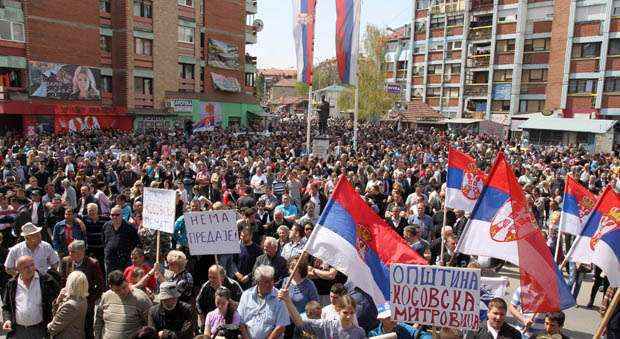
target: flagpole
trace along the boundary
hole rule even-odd
[[[359,87],[360,86],[356,85],[355,90],[355,102],[354,111],[353,132],[353,148],[356,152],[357,151],[358,141],[358,126],[359,104]]]
[[[312,85],[309,86],[308,97],[307,119],[306,138],[306,152],[308,156],[310,153],[311,131],[311,128],[310,123],[311,125],[312,102],[312,89],[313,91]]]
[[[612,301],[606,311],[604,316],[601,321],[593,338],[596,339],[600,339],[608,323],[616,308],[620,302],[620,288],[617,288]]]
[[[285,284],[284,284],[282,289],[288,289],[294,275],[298,270],[302,262],[305,262],[305,260],[307,256],[307,252],[305,247],[294,266],[293,271],[289,274],[289,278]]]
[[[562,211],[560,217],[558,228],[558,232],[555,251],[554,258],[556,263],[558,262],[559,256],[559,251],[561,244],[562,231],[562,227],[564,223],[564,215],[565,215],[564,211]],[[563,201],[564,204],[567,188],[568,182],[566,179],[565,183]],[[559,267],[561,268],[563,265]]]
[[[444,231],[446,227],[447,223],[447,208],[444,200],[443,222],[443,225],[440,233],[441,235],[441,242],[440,259],[439,264],[440,262],[440,266],[446,266],[444,262],[444,256],[445,240]]]

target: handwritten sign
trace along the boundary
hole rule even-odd
[[[236,222],[236,212],[231,210],[223,211],[190,212],[184,214],[189,248],[192,255],[228,254],[240,252],[240,247]]]
[[[480,322],[479,304],[480,294],[480,270],[448,267],[411,265],[401,264],[392,264],[390,268],[391,308],[392,318],[397,321],[423,324],[442,327],[448,327],[463,330],[477,330]]]
[[[176,194],[175,190],[169,190],[150,188],[145,188],[143,198],[143,225],[147,228],[167,233],[174,233]]]

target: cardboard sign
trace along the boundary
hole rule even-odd
[[[329,139],[317,138],[316,137],[313,141],[312,150],[312,154],[322,159],[327,159],[329,156],[329,149],[330,143]]]
[[[395,321],[424,324],[441,327],[448,327],[463,330],[477,330],[480,322],[479,304],[480,296],[480,270],[448,267],[411,265],[401,264],[391,264],[390,269],[390,278],[391,298],[390,302],[392,317]]]
[[[174,231],[176,196],[176,192],[173,190],[169,190],[150,188],[144,188],[143,203],[143,225],[147,228],[167,233],[173,233]]]
[[[232,210],[227,210],[223,211],[188,212],[184,214],[188,243],[191,255],[202,255],[221,254],[240,253],[240,247],[236,222],[236,212]]]

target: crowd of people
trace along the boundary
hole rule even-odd
[[[350,122],[332,121],[327,131],[334,144],[327,159],[306,154],[303,120],[288,119],[268,133],[235,133],[223,129],[191,135],[180,129],[138,134],[99,131],[77,134],[0,137],[0,260],[0,290],[2,297],[3,330],[12,338],[195,338],[362,338],[394,333],[400,338],[432,338],[429,327],[395,322],[387,311],[379,313],[370,296],[349,282],[345,275],[318,259],[306,256],[302,251],[340,175],[346,175],[367,204],[382,217],[429,263],[462,267],[482,267],[485,274],[495,274],[503,264],[492,259],[471,257],[454,252],[468,217],[462,210],[443,212],[448,147],[456,147],[475,157],[481,170],[488,170],[498,152],[506,153],[551,249],[555,246],[565,178],[568,174],[596,194],[610,183],[619,189],[620,161],[617,154],[592,154],[576,146],[522,147],[517,143],[474,134],[396,128],[392,125],[362,124],[357,151],[348,143],[352,136]],[[488,319],[477,332],[467,333],[468,338],[507,338],[560,336],[565,319],[563,312],[531,315],[521,312],[517,293],[508,304],[500,297],[489,302]],[[216,256],[190,256],[183,212],[204,210],[236,210],[241,253]],[[177,190],[174,234],[161,233],[158,260],[156,232],[143,226],[142,217],[144,186]],[[565,268],[575,297],[586,274],[592,270],[595,279],[587,306],[593,308],[597,294],[614,295],[600,269],[573,262]],[[609,339],[619,337],[620,321],[617,313],[608,326]],[[440,338],[458,338],[465,335],[446,328],[439,333]],[[518,331],[505,321],[507,313],[516,319]],[[572,240],[566,236],[565,250]]]

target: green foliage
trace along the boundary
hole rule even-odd
[[[300,96],[304,98],[307,98],[309,90],[309,86],[307,84],[300,82],[296,82],[295,85],[296,92],[298,96]]]

